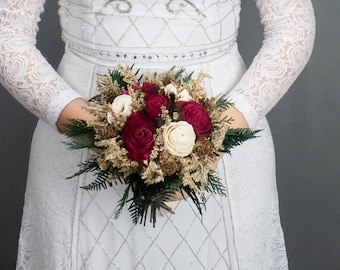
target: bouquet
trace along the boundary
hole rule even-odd
[[[225,196],[225,189],[218,175],[208,166],[223,152],[230,153],[230,149],[253,137],[258,132],[247,129],[227,129],[232,119],[220,115],[231,105],[226,95],[208,98],[201,82],[210,75],[200,72],[195,79],[182,68],[178,70],[172,69],[162,74],[154,73],[141,76],[131,68],[120,66],[104,75],[98,75],[97,86],[99,95],[91,99],[90,112],[96,116],[96,121],[71,120],[68,126],[66,135],[73,139],[68,142],[71,149],[88,148],[93,150],[94,155],[85,162],[81,163],[79,171],[69,178],[90,172],[95,174],[95,180],[82,188],[90,191],[104,189],[115,184],[125,184],[125,190],[116,207],[114,218],[118,218],[127,203],[133,223],[145,224],[148,217],[155,227],[157,210],[173,211],[167,203],[176,192],[192,200],[201,215],[206,202],[206,194],[211,193]]]

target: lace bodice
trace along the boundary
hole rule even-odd
[[[101,50],[114,47],[118,51],[123,47],[135,53],[158,49],[161,53],[166,48],[188,48],[198,54],[203,53],[194,49],[198,46],[220,46],[236,41],[240,4],[240,0],[213,1],[147,0],[143,1],[125,0],[60,0],[60,14],[64,40],[71,44],[80,42],[85,48]],[[277,102],[292,84],[306,63],[311,53],[315,31],[313,11],[310,0],[255,0],[260,13],[265,32],[265,39],[262,47],[248,70],[231,94],[236,106],[243,112],[251,126],[257,121],[258,117],[266,114]],[[35,46],[37,27],[39,16],[43,9],[44,0],[0,0],[0,74],[1,82],[15,98],[36,115],[52,124],[56,122],[61,111],[67,103],[80,96],[53,69],[42,56]],[[159,38],[160,32],[168,38]],[[150,29],[146,27],[141,28],[141,25],[149,25]]]
[[[187,1],[158,1],[154,0],[144,1],[109,1],[105,0],[95,1],[69,0],[60,0],[59,3],[61,7],[59,12],[65,40],[85,43],[90,47],[106,46],[110,49],[114,47],[116,51],[130,49],[136,52],[140,50],[160,51],[172,48],[194,47],[229,42],[236,39],[236,35],[238,24],[239,0],[231,0],[218,3],[221,1],[210,1],[208,5],[203,1],[198,4]]]

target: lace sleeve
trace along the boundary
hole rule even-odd
[[[261,48],[247,71],[231,93],[231,98],[237,107],[244,115],[247,120],[250,127],[254,127],[260,117],[266,115],[285,93],[293,83],[308,61],[312,51],[313,47],[315,32],[315,21],[313,8],[310,0],[255,0],[261,16],[261,22],[264,27],[264,40]]]
[[[61,111],[71,100],[79,97],[79,94],[70,87],[56,72],[48,63],[35,46],[36,40],[36,34],[38,30],[38,24],[45,0],[0,0],[0,82],[22,105],[37,116],[54,125],[57,121]]]

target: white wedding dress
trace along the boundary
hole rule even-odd
[[[35,48],[35,38],[40,14],[45,0],[0,0],[0,81],[15,98],[41,119],[34,134],[19,246],[17,269],[41,270],[90,269],[94,270],[167,269],[185,270],[222,269],[288,269],[284,240],[280,223],[272,140],[265,116],[292,84],[305,65],[312,50],[315,31],[313,10],[310,0],[256,0],[265,31],[263,46],[247,71],[239,54],[236,41],[239,23],[240,0],[59,0],[59,11],[66,50],[57,74]],[[175,66],[197,72],[203,69],[213,77],[205,82],[207,91],[212,95],[228,91],[237,108],[244,114],[251,128],[261,129],[259,137],[240,146],[220,162],[218,169],[227,189],[227,197],[211,196],[208,200],[206,210],[201,218],[191,201],[170,202],[177,214],[158,215],[155,229],[151,223],[145,226],[133,225],[127,209],[117,221],[112,216],[123,189],[121,185],[99,192],[87,192],[79,187],[94,180],[90,173],[71,180],[64,179],[77,171],[77,164],[88,157],[89,151],[69,151],[64,143],[67,139],[57,131],[55,124],[61,111],[68,102],[79,97],[90,98],[96,94],[96,74],[105,73],[118,64],[135,65],[135,69],[164,71]]]

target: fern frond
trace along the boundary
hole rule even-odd
[[[222,144],[223,149],[221,149],[221,153],[222,152],[230,153],[230,150],[235,147],[250,139],[258,137],[255,135],[261,130],[252,130],[245,128],[239,128],[237,129],[229,129]]]
[[[192,72],[184,77],[183,76],[183,80],[186,84],[187,83],[192,79],[192,76],[194,72],[192,70]]]
[[[217,175],[215,171],[210,171],[208,174],[208,183],[206,187],[206,191],[210,193],[217,194],[221,196],[226,196],[226,190],[225,186],[221,183],[221,178]]]
[[[87,138],[83,137],[82,139],[78,141],[79,140],[72,140],[67,142],[63,142],[68,146],[69,149],[74,150],[87,148],[91,148],[95,147],[94,142],[95,141],[91,138]]]
[[[183,74],[185,70],[184,68],[180,68],[174,75],[174,77],[176,80],[180,78],[182,78]]]
[[[197,209],[200,215],[202,216],[203,212],[203,207],[205,207],[205,201],[206,201],[204,196],[199,197],[192,189],[186,186],[181,188],[187,193],[187,194],[193,202]]]
[[[147,185],[141,180],[139,175],[135,174],[136,175],[130,175],[128,179],[130,189],[133,193],[133,197],[129,200],[127,200],[128,193],[125,193],[121,199],[117,208],[117,214],[119,214],[123,206],[128,202],[131,202],[128,209],[130,213],[131,218],[134,224],[139,223],[145,225],[149,215],[151,221],[155,227],[156,217],[156,213],[159,209],[163,209],[173,214],[173,210],[166,204],[171,198],[171,197],[175,192],[180,190],[180,187],[177,178],[171,177],[166,177],[164,181],[156,184],[151,185]]]
[[[120,216],[123,209],[127,201],[130,189],[130,185],[128,185],[125,189],[122,197],[118,202],[114,215],[115,220],[116,219]]]
[[[94,134],[94,130],[93,127],[88,126],[87,122],[85,120],[77,119],[70,119],[68,124],[65,125],[65,135],[69,137],[71,137],[88,136],[88,134]]]
[[[69,120],[69,124],[65,125],[65,135],[73,140],[69,142],[64,142],[70,147],[68,148],[72,149],[91,148],[94,147],[95,141],[95,132],[93,128],[93,127],[88,126],[87,122],[84,120],[74,119]]]
[[[70,179],[80,175],[84,173],[91,172],[95,172],[93,171],[99,170],[99,167],[97,162],[96,159],[91,159],[89,160],[88,160],[79,164],[80,169],[79,170],[78,172],[71,176],[66,178],[66,179]]]
[[[124,79],[119,70],[120,69],[114,69],[113,71],[109,70],[109,73],[111,77],[112,81],[113,82],[117,82],[120,87],[122,88],[126,88],[128,84],[124,81]]]
[[[228,97],[228,93],[223,93],[225,94],[220,95],[217,100],[216,103],[217,108],[219,108],[223,110],[225,110],[229,108],[229,107],[233,105],[233,103],[229,101]]]
[[[88,191],[97,191],[103,189],[107,189],[109,185],[110,186],[108,182],[106,180],[102,179],[96,179],[91,183],[85,186],[80,187]]]

